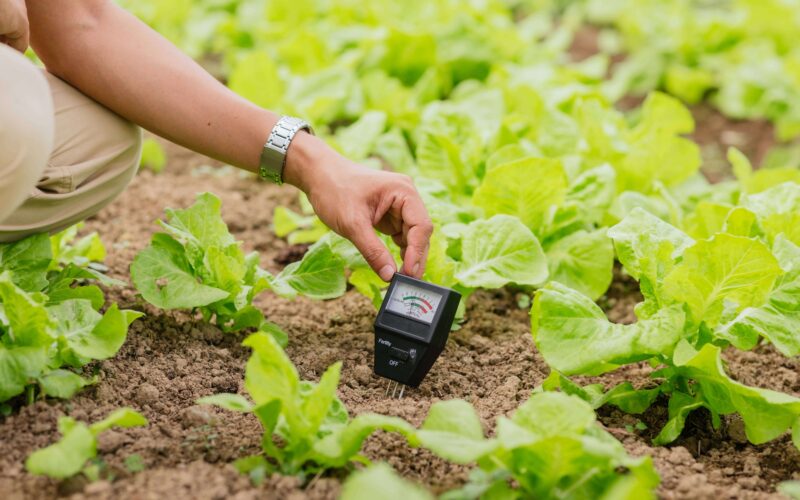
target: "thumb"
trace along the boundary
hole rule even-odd
[[[384,281],[389,282],[396,271],[396,265],[388,249],[378,237],[371,226],[364,225],[357,228],[352,234],[351,240],[370,266],[380,277]]]

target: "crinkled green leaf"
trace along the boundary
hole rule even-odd
[[[131,266],[131,276],[137,289],[147,301],[158,307],[169,309],[176,308],[192,308],[206,305],[225,299],[230,295],[227,291],[200,283],[189,263],[184,249],[178,241],[165,234],[158,233],[154,235],[150,245],[136,255]]]
[[[613,370],[619,365],[662,355],[669,355],[677,342],[682,338],[685,319],[681,307],[674,306],[659,310],[655,315],[631,325],[614,324],[609,321],[601,309],[585,295],[556,282],[552,282],[537,291],[531,311],[532,332],[539,350],[549,364],[565,374],[597,374]]]
[[[567,179],[563,168],[559,161],[541,158],[525,158],[497,166],[488,171],[481,184],[475,192],[473,198],[473,203],[483,209],[488,217],[498,214],[506,214],[516,216],[533,232],[538,233],[564,199],[567,191]]]
[[[47,373],[38,379],[39,384],[44,394],[53,397],[66,399],[70,398],[78,391],[84,387],[95,382],[93,380],[86,379],[75,373],[64,369],[57,369]]]
[[[129,408],[121,408],[114,411],[104,419],[89,426],[70,417],[60,417],[58,423],[62,438],[57,442],[47,447],[34,451],[27,459],[25,465],[28,471],[33,474],[44,475],[58,479],[64,479],[74,475],[81,471],[88,460],[96,457],[97,435],[113,427],[131,427],[147,425],[148,421],[137,412]]]
[[[581,433],[590,426],[595,424],[595,413],[589,405],[577,397],[551,392],[545,392],[534,396],[520,406],[513,414],[512,421],[518,425],[533,433],[539,438],[545,438],[562,434]]]
[[[113,410],[107,417],[100,421],[94,423],[90,425],[90,429],[95,436],[113,427],[119,427],[126,428],[144,426],[148,424],[147,419],[136,411],[126,407]]]
[[[558,240],[546,249],[550,279],[562,283],[579,291],[592,299],[596,299],[605,293],[611,283],[614,259],[614,251],[612,243],[605,230],[597,230],[592,232],[580,231]]]
[[[707,201],[702,201],[695,207],[695,211],[685,219],[684,226],[688,235],[695,239],[704,239],[712,237],[715,234],[722,231],[726,220],[733,207],[729,205]]]
[[[248,361],[246,370],[245,387],[256,405],[260,405],[275,399],[293,404],[299,385],[299,377],[294,366],[280,347],[272,337],[263,333],[255,333],[246,338],[242,344],[253,349],[253,353]]]
[[[393,128],[379,137],[376,142],[374,148],[374,153],[386,161],[392,168],[402,172],[410,172],[414,166],[415,162],[408,144],[399,128]]]
[[[246,272],[247,271],[245,258],[240,248],[236,244],[232,244],[225,247],[211,246],[206,249],[204,263],[207,271],[206,284],[227,291],[232,296],[238,295],[241,291]]]
[[[367,437],[377,430],[382,430],[401,433],[414,444],[419,444],[416,440],[414,428],[404,420],[399,418],[369,413],[365,413],[357,416],[344,427],[320,440],[314,446],[315,454],[330,467],[340,467],[346,465],[359,451]]]
[[[682,262],[674,267],[664,279],[664,291],[673,301],[686,303],[695,321],[699,322],[703,321],[712,326],[716,325],[722,313],[723,301],[727,300],[735,302],[740,310],[747,307],[763,305],[776,279],[782,272],[775,258],[766,246],[759,240],[720,233],[709,240],[700,240],[684,252]]]
[[[717,413],[724,414],[736,412],[741,415],[745,425],[745,431],[749,441],[755,444],[760,444],[774,439],[792,427],[800,414],[800,399],[779,392],[747,386],[731,379],[725,372],[720,354],[720,348],[711,344],[707,344],[698,351],[688,346],[684,347],[681,359],[676,358],[675,363],[681,374],[698,382],[700,395],[705,405]]]
[[[765,304],[755,307],[747,307],[729,321],[720,325],[714,334],[729,341],[740,348],[747,349],[754,347],[760,337],[766,338],[782,353],[787,356],[797,356],[800,352],[800,248],[781,236],[774,242],[773,252],[784,272],[776,281]]]
[[[379,137],[383,132],[386,126],[387,115],[381,111],[368,111],[350,126],[338,129],[336,133],[336,140],[346,157],[356,161],[365,159],[373,150]]]
[[[472,120],[464,114],[448,112],[439,108],[430,108],[429,113],[418,130],[416,156],[419,169],[428,177],[443,182],[455,196],[470,194],[477,185],[477,160],[480,154],[480,141],[476,140],[479,135]]]
[[[275,234],[280,237],[284,237],[288,236],[288,243],[295,244],[314,243],[331,230],[315,215],[305,215],[294,212],[287,208],[282,206],[277,206],[273,214],[273,223],[275,230]]]
[[[623,382],[606,391],[603,384],[590,384],[582,387],[557,371],[553,371],[543,385],[546,390],[552,390],[559,388],[565,393],[579,397],[588,403],[593,409],[597,409],[607,404],[613,405],[618,407],[627,413],[640,414],[649,408],[661,392],[661,388],[647,389],[635,389],[630,382]]]
[[[49,315],[43,303],[44,297],[39,294],[29,294],[14,284],[10,272],[6,271],[0,274],[0,300],[2,307],[0,318],[0,322],[6,326],[9,339],[14,346],[26,347],[30,346],[35,347],[46,345],[52,340],[51,333],[54,322]]]
[[[16,347],[8,348],[0,343],[0,401],[4,401],[22,393],[27,385],[33,383],[46,367],[48,360],[48,345],[24,347]]]
[[[665,445],[674,441],[679,437],[684,428],[687,417],[693,411],[703,406],[703,401],[681,392],[676,391],[671,394],[669,405],[669,419],[657,436],[653,439],[653,443],[657,445]]]
[[[197,272],[200,270],[204,253],[211,247],[223,248],[236,243],[227,226],[221,217],[221,201],[214,195],[207,192],[198,195],[195,203],[188,208],[177,210],[166,208],[167,220],[158,222],[171,236],[185,247],[185,256]]]
[[[425,279],[440,286],[451,287],[455,284],[455,276],[456,262],[448,255],[447,250],[448,243],[447,238],[440,230],[435,230],[430,239],[428,258],[425,269]]]
[[[73,423],[58,442],[45,448],[34,451],[26,460],[26,468],[31,474],[44,475],[59,479],[64,479],[79,473],[87,461],[96,455],[96,437],[84,423],[76,422],[68,417],[60,417],[59,422],[59,427],[66,419]]]
[[[290,264],[275,278],[275,288],[284,289],[287,285],[296,291],[306,296],[317,299],[328,299],[340,296],[344,293],[346,286],[346,280],[344,274],[344,261],[338,257],[328,245],[316,245],[307,252],[301,261]]]
[[[743,197],[742,205],[752,211],[758,216],[760,224],[769,240],[772,241],[782,233],[795,244],[800,245],[800,192],[800,183],[792,182],[785,182],[765,190],[757,194],[753,194]]]
[[[432,406],[422,426],[417,435],[422,445],[440,456],[457,463],[467,464],[476,460],[493,450],[497,445],[496,441],[485,439],[480,420],[473,407],[468,403],[462,400],[450,400],[436,403]]]
[[[614,242],[617,256],[629,274],[633,277],[640,280],[646,278],[652,282],[657,281],[662,274],[658,272],[658,267],[681,255],[694,241],[683,232],[642,209],[636,209],[622,221],[607,231]]]
[[[63,265],[72,264],[80,266],[86,266],[92,262],[102,262],[106,256],[106,250],[98,233],[94,232],[87,234],[76,241],[78,231],[84,226],[80,223],[64,230],[50,237],[53,264],[51,262],[51,269],[57,268],[59,264]]]
[[[90,270],[73,265],[68,265],[56,273],[50,273],[48,280],[49,283],[45,290],[48,297],[47,305],[55,305],[65,301],[76,299],[82,299],[90,301],[94,310],[99,310],[105,302],[105,297],[102,290],[98,286],[86,284],[79,286],[72,286],[76,281],[96,279],[95,275]],[[124,284],[107,278],[99,281],[108,286]]]
[[[386,464],[380,463],[356,472],[349,476],[343,487],[341,496],[342,500],[369,500],[374,499],[377,493],[387,497],[408,500],[432,500],[434,496],[415,484],[401,478]]]
[[[515,217],[506,215],[497,215],[489,219],[475,221],[469,224],[463,236],[461,248],[462,252],[461,260],[457,265],[455,278],[462,284],[469,287],[484,288],[498,288],[510,283],[516,283],[522,285],[536,285],[546,280],[548,275],[546,259],[536,236]]]
[[[617,163],[619,189],[623,190],[628,189],[644,192],[650,191],[654,180],[658,180],[668,186],[675,185],[687,179],[699,169],[701,162],[700,149],[694,142],[678,135],[690,132],[694,129],[694,122],[689,112],[677,99],[658,92],[649,93],[642,109],[642,119],[628,135],[629,148],[623,160]]]
[[[484,474],[471,475],[471,482],[461,492],[473,487],[482,492],[494,491],[498,484],[505,484],[512,477],[518,487],[513,493],[506,488],[497,489],[506,495],[516,493],[529,497],[576,497],[587,498],[621,494],[621,498],[648,498],[658,483],[658,477],[649,459],[636,459],[627,456],[621,444],[596,424],[594,413],[589,404],[578,397],[556,392],[535,393],[516,411],[511,419],[500,417],[497,423],[497,439],[502,446],[479,464]],[[615,471],[619,466],[629,470],[630,474],[620,475]],[[493,479],[484,476],[491,471],[502,472]],[[626,492],[634,492],[639,496],[629,497]],[[590,482],[585,480],[587,475],[593,476]]]
[[[50,241],[46,233],[40,233],[13,243],[0,244],[0,272],[11,272],[12,279],[15,284],[24,290],[30,292],[41,291],[47,284],[46,274],[53,258]]]
[[[616,174],[613,168],[607,163],[582,173],[570,183],[564,203],[556,209],[551,221],[541,234],[545,235],[543,241],[546,246],[553,240],[570,234],[578,230],[587,230],[597,225],[601,225],[614,200],[616,193]]]
[[[137,318],[143,316],[140,312],[120,310],[115,303],[102,315],[94,310],[89,301],[77,299],[65,301],[53,306],[49,306],[48,310],[53,317],[59,319],[53,333],[63,342],[69,350],[83,360],[78,365],[85,364],[86,360],[93,359],[101,360],[110,358],[118,352],[126,338],[129,324]]]
[[[379,309],[383,299],[382,291],[386,288],[386,284],[370,267],[360,267],[353,270],[348,278],[349,283],[353,285],[360,293],[370,299],[375,308]],[[429,259],[428,265],[431,264]]]
[[[319,381],[304,400],[300,410],[308,422],[308,428],[306,432],[313,433],[317,432],[327,416],[333,403],[336,398],[336,391],[338,386],[342,365],[340,361],[330,366],[323,374]]]

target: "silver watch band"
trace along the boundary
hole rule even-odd
[[[296,117],[286,116],[282,116],[274,126],[264,147],[261,154],[259,172],[261,178],[271,181],[279,185],[283,183],[283,172],[288,149],[294,137],[298,131],[305,130],[312,134],[314,133],[311,127],[306,121]]]

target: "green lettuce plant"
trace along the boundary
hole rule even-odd
[[[597,424],[593,410],[588,404],[577,397],[555,392],[535,393],[509,417],[498,417],[494,438],[486,438],[475,410],[465,401],[453,400],[434,404],[417,435],[422,445],[445,459],[462,464],[477,463],[468,483],[460,489],[446,493],[441,497],[447,499],[509,498],[610,498],[629,499],[654,498],[653,491],[660,481],[649,457],[635,458],[628,456],[621,444]]]
[[[274,471],[305,477],[327,470],[345,467],[352,462],[369,463],[359,452],[364,440],[376,430],[398,432],[413,446],[424,446],[443,458],[462,464],[479,463],[469,482],[461,491],[448,493],[447,498],[477,498],[484,494],[503,495],[507,498],[535,495],[550,498],[573,495],[587,497],[615,494],[615,498],[647,498],[659,482],[649,458],[635,459],[627,456],[621,444],[597,425],[591,407],[577,397],[554,393],[536,394],[516,411],[512,418],[500,417],[495,438],[486,438],[474,409],[465,401],[453,400],[434,404],[421,428],[417,429],[402,419],[367,413],[351,418],[336,395],[341,363],[330,366],[316,383],[301,380],[294,366],[272,336],[258,331],[243,342],[253,350],[246,369],[245,386],[250,399],[238,394],[219,394],[199,399],[200,404],[212,404],[233,411],[255,414],[264,428],[261,454],[240,459],[234,464],[256,482],[263,481],[265,475]],[[385,469],[378,468],[355,478],[344,490],[355,499],[380,478],[399,491],[404,491],[408,486],[388,477]],[[520,485],[512,491],[510,479]],[[411,487],[413,495],[423,494]]]
[[[82,472],[91,478],[95,475],[92,466],[86,463],[97,456],[97,439],[100,434],[114,427],[126,428],[144,426],[148,424],[147,419],[137,412],[129,408],[120,408],[112,412],[104,419],[89,425],[67,416],[60,417],[58,421],[58,427],[62,436],[59,441],[47,447],[35,451],[26,459],[25,466],[30,473],[37,475],[44,475],[57,479],[65,479]]]
[[[728,377],[721,354],[726,346],[750,350],[761,341],[768,342],[788,357],[800,354],[800,252],[793,222],[800,207],[800,185],[788,181],[756,194],[743,195],[739,206],[727,206],[725,216],[708,220],[709,237],[695,240],[681,230],[638,208],[609,231],[618,257],[628,274],[638,281],[645,300],[634,309],[639,321],[631,325],[611,324],[597,305],[571,288],[554,281],[536,293],[532,310],[532,330],[539,350],[555,371],[550,385],[581,396],[596,407],[608,403],[637,413],[645,410],[660,392],[670,397],[669,420],[654,441],[662,445],[679,437],[689,412],[702,407],[710,411],[714,425],[720,425],[720,415],[739,413],[743,419],[748,440],[757,444],[769,441],[792,428],[795,442],[800,448],[800,399],[774,391],[746,386]],[[648,359],[657,370],[652,373],[654,388],[636,391],[627,383],[606,393],[598,386],[579,387],[565,377],[571,375],[595,375],[613,370],[622,365]]]
[[[92,361],[108,359],[120,349],[126,337],[129,324],[143,314],[129,310],[120,310],[115,303],[102,312],[105,300],[102,290],[94,282],[115,285],[120,283],[84,266],[103,257],[105,251],[95,234],[83,238],[73,245],[75,230],[70,230],[50,238],[45,234],[35,235],[14,243],[0,245],[0,374],[0,404],[26,391],[29,404],[38,395],[67,398],[83,387],[94,382],[93,378],[82,375],[80,369]]]
[[[317,383],[301,380],[296,369],[275,339],[262,332],[255,332],[242,343],[254,350],[246,366],[245,387],[251,399],[235,394],[219,394],[199,399],[199,403],[216,405],[229,410],[255,414],[264,428],[261,454],[243,458],[236,462],[236,467],[259,483],[269,473],[276,471],[286,474],[306,477],[328,469],[341,468],[354,461],[367,461],[359,453],[362,443],[373,432],[380,429],[402,433],[414,442],[413,427],[402,419],[374,414],[363,414],[351,419],[345,407],[336,395],[341,367],[340,361],[329,367]]]
[[[611,27],[603,39],[616,42],[608,44],[604,51],[608,53],[623,50],[628,54],[605,87],[608,94],[615,99],[631,93],[643,93],[660,87],[692,105],[705,99],[733,118],[766,119],[776,123],[778,137],[787,140],[800,135],[800,92],[798,88],[798,58],[794,34],[800,26],[795,16],[797,5],[793,2],[746,0],[737,0],[724,6],[680,0],[591,0],[587,2],[573,2],[589,22]]]
[[[283,297],[294,297],[299,294],[318,299],[332,298],[341,295],[345,288],[343,261],[326,246],[320,246],[307,253],[303,260],[289,265],[280,273],[274,276],[259,266],[259,254],[255,252],[245,255],[239,242],[232,236],[221,216],[219,199],[210,193],[202,193],[191,207],[181,210],[167,209],[166,221],[158,221],[164,231],[153,235],[150,245],[137,254],[131,266],[131,275],[136,288],[149,303],[164,309],[186,309],[199,310],[206,321],[214,320],[224,331],[236,331],[248,328],[256,328],[274,335],[284,344],[288,338],[276,325],[266,320],[262,312],[252,305],[253,300],[261,291],[270,290]]]

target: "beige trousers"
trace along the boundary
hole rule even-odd
[[[141,156],[141,130],[56,77],[39,69],[22,55],[0,43],[0,242],[13,241],[38,232],[54,232],[65,228],[94,214],[120,194],[135,175]]]

